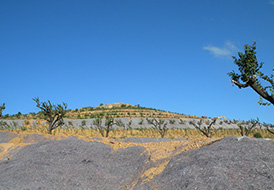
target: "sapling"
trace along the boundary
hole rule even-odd
[[[44,117],[48,124],[48,133],[51,134],[52,134],[52,130],[53,130],[64,124],[64,123],[63,119],[65,114],[66,114],[67,104],[63,103],[63,105],[60,104],[54,105],[48,100],[48,102],[40,102],[39,98],[37,97],[32,99],[37,103],[36,108],[37,106],[40,110],[41,108],[41,113]]]
[[[164,122],[166,121],[160,119],[158,120],[154,118],[152,119],[148,119],[148,118],[146,119],[148,123],[153,125],[153,129],[157,130],[160,134],[162,139],[163,138],[164,138],[165,135],[168,129],[167,126],[167,122]]]
[[[208,138],[211,138],[216,132],[216,130],[213,125],[215,124],[216,120],[217,119],[213,119],[213,121],[209,121],[205,122],[201,119],[201,120],[197,122],[194,120],[189,122],[189,124],[194,126],[197,129],[204,135]]]

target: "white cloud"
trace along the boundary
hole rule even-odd
[[[232,56],[233,53],[239,49],[232,43],[233,42],[228,41],[226,42],[225,43],[223,47],[212,46],[212,45],[202,47],[204,48],[202,49],[207,50],[212,54],[217,57],[221,57]]]
[[[274,0],[270,0],[269,3],[272,5],[274,5]]]

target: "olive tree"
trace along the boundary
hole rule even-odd
[[[266,127],[267,131],[272,134],[274,135],[274,131],[273,128],[274,130],[274,125],[272,124],[263,123],[262,127],[263,126]]]
[[[240,130],[241,137],[242,136],[249,136],[251,132],[255,129],[258,124],[259,126],[259,120],[257,117],[257,120],[251,119],[250,121],[246,122],[242,122],[237,124]]]
[[[260,99],[259,104],[262,105],[274,105],[274,88],[273,73],[269,76],[261,72],[261,69],[263,65],[263,63],[258,63],[256,55],[256,42],[254,42],[252,46],[248,45],[244,45],[244,53],[240,52],[238,54],[239,58],[234,57],[233,55],[234,62],[238,67],[240,73],[236,73],[235,71],[229,72],[228,74],[231,78],[231,82],[239,87],[240,89],[243,88],[251,87],[258,95],[259,93]],[[263,99],[267,100],[269,102],[263,102]],[[267,83],[267,85],[263,85],[263,83]]]
[[[3,111],[6,107],[5,108],[5,104],[4,102],[1,106],[0,104],[0,119],[2,117],[2,113]]]
[[[165,122],[165,120],[158,119],[160,120],[158,120],[154,118],[152,119],[148,119],[148,118],[146,119],[148,123],[153,125],[153,129],[156,129],[160,134],[162,139],[163,138],[164,138],[165,135],[168,129],[167,126],[167,122]]]
[[[269,75],[264,74],[261,70],[263,65],[263,63],[258,63],[256,53],[256,42],[254,41],[253,45],[245,45],[244,48],[244,53],[240,52],[238,54],[239,58],[234,57],[233,55],[234,62],[238,67],[240,73],[236,73],[235,71],[229,72],[228,74],[231,78],[231,82],[239,87],[240,89],[243,88],[251,87],[260,97],[260,99],[258,103],[261,105],[274,105],[274,85],[273,74]],[[269,125],[267,128],[270,133],[274,134],[274,133],[270,128],[274,129],[272,125]],[[263,101],[266,100],[266,102]]]
[[[36,102],[36,107],[37,107],[42,110],[41,111],[40,113],[43,115],[48,124],[48,133],[51,134],[52,134],[52,130],[53,130],[64,124],[63,118],[66,113],[67,105],[66,103],[54,105],[48,100],[47,102],[40,102],[39,98],[37,97],[32,99]]]
[[[104,126],[102,123],[102,118],[97,118],[93,121],[93,125],[95,125],[95,128],[98,129],[102,137],[107,137],[109,136],[109,132],[113,129],[112,126],[115,125],[120,126],[118,127],[123,127],[125,126],[123,122],[120,120],[114,121],[114,119],[112,118],[106,118],[105,121]]]
[[[215,134],[217,130],[215,129],[213,125],[215,124],[217,119],[213,119],[213,121],[209,122],[211,121],[204,122],[202,119],[197,122],[194,120],[190,121],[189,124],[194,126],[197,129],[204,135],[208,138],[210,138]]]

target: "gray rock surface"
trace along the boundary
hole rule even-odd
[[[41,136],[30,136],[27,141],[35,139],[39,143],[26,146],[20,149],[13,154],[11,159],[0,162],[0,189],[20,190],[35,189],[66,189],[70,190],[79,189],[89,189],[108,190],[129,189],[132,187],[137,190],[164,189],[184,189],[188,190],[197,189],[202,190],[207,189],[211,190],[226,189],[245,189],[252,190],[267,189],[274,189],[274,142],[261,139],[257,139],[230,137],[226,137],[219,141],[195,150],[191,150],[165,159],[170,160],[163,172],[144,183],[143,172],[156,166],[156,162],[150,161],[149,155],[145,152],[145,148],[141,146],[135,146],[124,149],[113,150],[112,146],[97,142],[87,142],[74,137],[58,141],[56,140],[41,140]],[[128,139],[122,139],[126,142],[155,142],[155,139],[133,137]],[[0,142],[6,142],[10,140],[12,133],[0,133]],[[161,163],[165,160],[157,160]]]
[[[229,189],[268,190],[274,190],[274,142],[270,141],[245,138],[240,139],[233,137],[226,137],[220,141],[196,150],[187,151],[180,154],[171,159],[171,160],[163,172],[148,183],[144,185],[137,185],[135,189],[152,189],[156,188],[161,189],[184,189],[188,190],[199,189],[199,190],[214,189],[218,190]]]
[[[108,145],[97,142],[88,142],[77,139],[68,139],[60,141],[50,140],[44,141],[37,144],[30,145],[23,148],[10,160],[0,163],[0,189],[16,189],[20,190],[25,189],[119,189],[136,178],[141,171],[148,158],[148,154],[142,154],[145,148],[138,146],[132,147],[115,151]]]
[[[14,138],[18,136],[17,134],[8,132],[0,132],[0,143],[7,143]]]

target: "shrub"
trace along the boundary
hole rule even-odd
[[[167,122],[164,122],[166,121],[160,119],[158,120],[154,118],[152,119],[148,119],[147,117],[147,121],[148,123],[153,125],[153,129],[156,129],[160,134],[162,139],[163,138],[164,138],[165,135],[168,129],[167,126]]]
[[[28,129],[24,126],[23,125],[20,129],[23,131],[26,131]]]
[[[30,121],[26,120],[24,121],[24,125],[29,125],[30,123]]]
[[[185,125],[184,124],[187,122],[185,121],[181,119],[180,118],[179,124]]]
[[[170,124],[175,124],[175,120],[169,120]]]
[[[263,138],[261,134],[259,132],[255,132],[257,133],[254,133],[253,137],[256,138]]]
[[[144,120],[142,118],[138,124],[141,125],[142,125]]]
[[[1,106],[0,104],[0,118],[2,115],[2,113],[5,108],[5,104],[4,102]]]
[[[259,126],[259,120],[257,117],[257,120],[252,119],[252,120],[245,122],[241,122],[243,123],[238,124],[238,126],[240,130],[240,134],[243,136],[248,136],[254,129],[258,124]]]
[[[48,133],[51,134],[52,134],[52,130],[55,129],[64,124],[63,118],[66,113],[67,105],[68,104],[63,103],[63,105],[60,104],[56,105],[52,105],[50,101],[48,99],[48,102],[40,102],[39,98],[33,98],[37,105],[35,106],[37,107],[42,110],[41,111],[41,112],[44,116],[44,119],[47,121],[48,125]]]
[[[85,126],[86,124],[86,120],[82,120],[81,123],[82,126]]]

